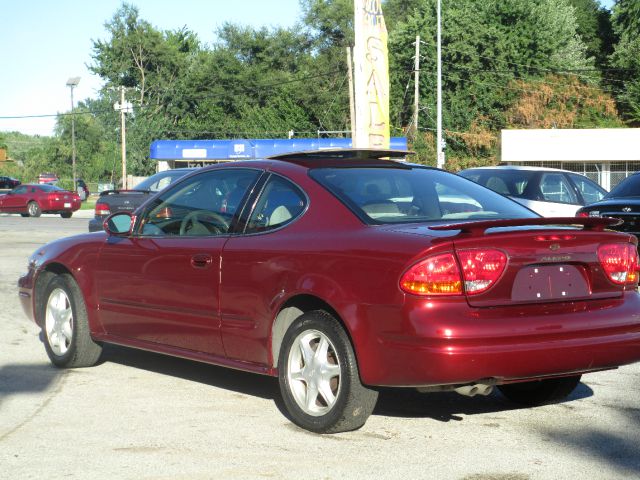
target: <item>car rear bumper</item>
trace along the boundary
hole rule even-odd
[[[81,206],[81,202],[79,198],[78,199],[63,201],[64,200],[57,201],[53,201],[43,202],[41,208],[44,213],[55,213],[74,212],[78,210]]]
[[[372,323],[384,327],[369,339],[373,343],[358,349],[362,380],[365,384],[383,386],[422,386],[484,382],[497,384],[549,376],[567,375],[611,368],[640,361],[640,296],[635,292],[627,292],[622,300],[576,302],[571,312],[562,312],[559,306],[555,310],[542,308],[528,314],[515,307],[474,309],[461,304],[454,308],[449,305],[443,318],[438,318],[436,312],[425,311],[424,306],[417,310],[415,303],[403,312],[403,318],[396,319],[405,331],[384,328],[392,325],[385,320]],[[375,344],[375,354],[359,353],[369,352]]]

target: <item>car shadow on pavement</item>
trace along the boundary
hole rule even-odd
[[[52,386],[63,373],[63,371],[54,367],[49,363],[37,363],[33,364],[7,364],[0,367],[0,406],[3,400],[12,395],[40,393],[49,390]]]
[[[235,370],[126,347],[106,344],[100,362],[109,362],[180,378],[244,394],[273,400],[280,411],[285,417],[289,418],[279,392],[278,380],[272,377]],[[453,392],[439,393],[421,393],[409,388],[382,388],[373,415],[409,418],[428,418],[445,422],[463,420],[462,415],[472,415],[505,411],[527,408],[510,402],[497,392],[487,396],[466,397]],[[593,390],[581,382],[575,390],[563,403],[593,396]]]
[[[525,408],[533,408],[516,404],[503,397],[496,389],[489,395],[485,396],[479,395],[468,397],[454,392],[422,393],[418,392],[414,389],[406,388],[399,389],[385,388],[380,390],[378,401],[373,414],[392,417],[417,418],[429,418],[444,422],[464,420],[462,415],[473,415],[515,410]],[[593,389],[581,382],[570,396],[559,403],[565,403],[593,396]]]
[[[108,362],[115,363],[152,372],[175,377],[233,391],[235,392],[267,399],[277,399],[279,395],[277,379],[271,377],[198,362],[131,348],[109,344],[104,344],[101,363]]]

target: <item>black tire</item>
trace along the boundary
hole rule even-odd
[[[33,201],[30,201],[27,206],[28,212],[28,216],[35,217],[40,217],[41,215],[41,210],[37,202]]]
[[[580,382],[581,375],[566,377],[503,385],[499,385],[498,388],[505,397],[515,403],[531,406],[533,406],[556,402],[562,400],[571,394]]]
[[[278,360],[279,381],[281,394],[287,412],[294,423],[303,428],[316,433],[336,433],[358,429],[364,424],[374,409],[379,392],[363,386],[360,380],[356,357],[349,339],[341,324],[331,315],[324,311],[317,310],[303,314],[290,326],[284,337]],[[309,381],[302,379],[306,364],[301,346],[307,339],[311,339],[309,352],[313,351],[313,360],[318,360],[319,364],[314,364],[309,375],[318,376],[318,371],[323,372],[323,386],[331,390],[332,399],[327,401],[326,393],[321,393],[320,389],[313,390],[309,398]],[[317,355],[319,345],[326,340],[324,359]],[[299,369],[300,380],[292,379],[294,368]],[[309,407],[302,407],[301,404],[311,400],[313,404]],[[333,373],[338,372],[334,377],[325,367],[329,367]]]
[[[67,274],[61,274],[53,277],[43,291],[43,301],[39,302],[41,306],[40,317],[42,321],[44,343],[46,351],[52,363],[58,367],[65,368],[87,367],[95,365],[98,361],[103,347],[92,340],[90,333],[85,303],[79,287],[71,275]],[[71,316],[68,322],[62,320],[63,315],[59,314],[63,312],[70,312]]]
[[[20,215],[23,217],[29,217],[29,214],[27,213],[21,213]]]
[[[62,212],[64,213],[60,213],[60,216],[65,219],[71,218],[72,216],[72,212]]]

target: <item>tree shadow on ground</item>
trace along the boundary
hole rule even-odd
[[[626,424],[626,429],[611,430],[600,427],[595,427],[591,424],[586,422],[574,429],[558,428],[547,428],[539,430],[539,434],[554,441],[560,447],[578,451],[600,461],[610,467],[622,472],[627,478],[640,478],[640,408],[621,405],[605,405],[605,409],[610,409],[609,415],[615,414],[623,418],[623,422],[616,420],[615,425]]]
[[[12,395],[40,393],[49,390],[51,387],[64,372],[48,363],[33,363],[31,364],[8,364],[0,367],[0,406],[4,399]]]

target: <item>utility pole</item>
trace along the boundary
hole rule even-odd
[[[126,150],[126,131],[125,110],[124,105],[125,107],[125,87],[121,85],[121,110],[120,108],[121,116],[121,137],[122,171],[122,177],[123,189],[126,190],[127,188],[127,173]]]
[[[353,81],[353,66],[351,52],[351,46],[346,47],[347,54],[349,93],[350,120],[351,129],[352,147],[353,145],[356,127],[355,122],[356,121],[355,116],[354,92]]]
[[[125,86],[120,86],[120,102],[116,102],[114,105],[114,110],[121,112],[121,144],[122,166],[122,189],[127,189],[127,172],[126,149],[126,128],[125,113],[132,113],[132,104],[125,101]]]
[[[73,191],[76,193],[77,189],[76,180],[77,182],[76,159],[75,132],[75,116],[73,94],[73,90],[79,83],[81,77],[72,77],[67,81],[66,85],[70,87],[71,109],[72,133],[71,131],[72,147],[72,165],[73,187]]]
[[[418,135],[418,127],[419,105],[419,82],[420,60],[420,35],[416,36],[415,49],[414,79],[414,107],[413,118],[414,138],[414,142]]]
[[[437,137],[436,141],[437,143],[437,167],[441,169],[444,168],[445,162],[445,155],[443,150],[444,144],[442,133],[442,94],[441,71],[441,0],[437,0],[437,133],[436,131]]]

